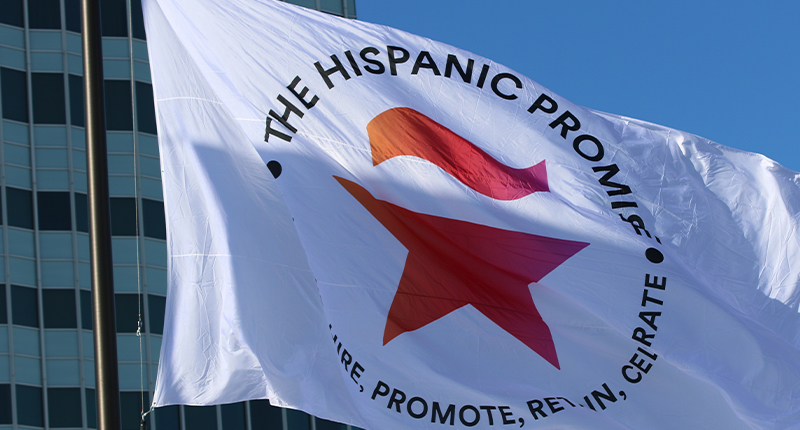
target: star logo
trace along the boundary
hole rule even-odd
[[[560,368],[550,329],[540,316],[529,291],[529,284],[537,282],[589,244],[501,229],[473,223],[414,212],[376,198],[360,185],[342,178],[334,178],[409,251],[404,269],[387,318],[383,341],[384,345],[403,333],[419,329],[469,304],[539,355],[556,368]],[[410,109],[392,109],[376,117],[368,127],[375,165],[395,156],[408,155],[420,157],[432,162],[475,191],[497,199],[510,200],[520,198],[534,192],[548,191],[544,162],[527,169],[513,169],[498,162],[476,146],[423,115]]]

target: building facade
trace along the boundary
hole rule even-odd
[[[0,243],[0,429],[96,429],[96,411],[92,329],[83,92],[79,0],[0,0],[0,195],[2,239]],[[106,111],[119,370],[123,429],[138,429],[142,407],[148,408],[153,395],[163,327],[166,292],[166,236],[153,96],[140,0],[101,0]],[[205,407],[174,406],[158,409],[148,417],[148,428],[158,430],[334,430],[345,430],[351,427],[311,417],[302,412],[271,407],[266,400]],[[355,19],[355,0],[292,0],[296,4]]]

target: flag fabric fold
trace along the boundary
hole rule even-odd
[[[390,28],[332,16],[269,0],[144,0],[143,4],[156,105],[169,252],[169,290],[154,405],[205,405],[268,398],[271,403],[369,429],[480,428],[672,429],[676,428],[789,429],[800,423],[800,175],[762,156],[731,149],[687,133],[574,105],[519,73],[469,52]]]

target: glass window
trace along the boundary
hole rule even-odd
[[[242,402],[238,403],[221,405],[222,426],[222,430],[245,430],[245,424],[246,420],[245,413],[245,404]]]
[[[255,429],[263,429],[282,428],[282,418],[281,409],[273,406],[269,404],[268,400],[263,399],[261,400],[254,400],[250,401],[250,413],[252,428]]]
[[[65,10],[66,29],[70,31],[80,33],[81,31],[81,4],[80,0],[64,0]]]
[[[137,294],[115,294],[116,326],[117,333],[135,333],[137,329],[137,325],[141,301],[141,296]]]
[[[68,77],[70,97],[70,117],[71,115],[70,123],[74,126],[85,127],[85,117],[84,94],[83,79],[81,76],[69,74]]]
[[[38,214],[38,224],[40,230],[53,231],[67,231],[71,230],[71,209],[69,192],[37,192]]]
[[[6,187],[6,202],[8,221],[9,226],[29,229],[33,229],[32,202],[32,192],[28,190]]]
[[[287,427],[293,430],[310,430],[310,421],[311,417],[307,413],[298,410],[286,409],[287,417]]]
[[[106,80],[104,86],[105,96],[106,126],[107,130],[133,131],[132,99],[130,81],[124,80]]]
[[[76,427],[82,427],[81,404],[80,388],[47,388],[48,408],[48,416],[50,428]]]
[[[102,36],[117,37],[127,37],[127,21],[126,4],[125,0],[100,0]]]
[[[11,409],[12,411],[11,398],[11,388],[10,384],[0,384],[0,424],[12,424],[12,416]]]
[[[27,101],[26,74],[21,71],[5,68],[0,68],[0,92],[2,92],[2,102],[3,118],[13,120],[24,122],[28,122]]]
[[[11,285],[12,315],[12,324],[38,328],[37,293],[36,289],[22,286]]]
[[[149,405],[149,394],[146,392],[140,392],[120,392],[120,408],[121,430],[140,430],[141,414],[143,407]]]
[[[75,208],[76,226],[76,230],[80,232],[88,232],[88,199],[86,194],[79,193],[75,193]]]
[[[346,425],[344,424],[334,422],[326,420],[319,418],[315,418],[315,430],[346,430]]]
[[[42,289],[42,295],[44,328],[77,328],[77,320],[75,298],[75,293],[73,289]]]
[[[216,413],[216,406],[184,406],[184,415],[187,429],[198,430],[217,430]]]
[[[59,0],[28,0],[29,27],[35,29],[60,29],[60,5]]]
[[[320,0],[320,9],[327,12],[333,13],[339,15],[343,15],[344,11],[343,12],[343,7],[342,0]]]
[[[150,332],[156,334],[163,334],[166,297],[154,295],[148,295],[148,305],[150,328]]]
[[[96,429],[97,427],[96,420],[97,422],[96,398],[95,389],[89,388],[85,388],[86,405],[87,427],[89,428]]]
[[[0,324],[8,324],[6,294],[5,285],[0,284]]]
[[[16,384],[17,421],[19,425],[24,425],[38,427],[43,427],[42,389],[38,387]]]
[[[145,29],[143,19],[141,0],[131,0],[131,8],[132,32],[132,36],[139,39],[146,40]]]
[[[149,199],[142,199],[143,211],[143,221],[144,233],[146,237],[161,239],[166,239],[166,230],[164,208],[163,202]]]
[[[32,73],[32,93],[34,122],[40,124],[65,124],[66,120],[64,90],[63,74],[59,73]]]
[[[347,4],[347,11],[348,17],[354,18],[356,17],[356,13],[355,0],[346,0]]]
[[[313,9],[316,9],[316,0],[291,0],[293,1],[289,1],[289,3]]]
[[[166,407],[159,407],[154,410],[154,417],[158,429],[180,429],[180,421],[179,406],[168,406]]]
[[[136,209],[135,198],[129,198],[111,197],[110,202],[111,230],[113,236],[137,236]]]
[[[0,0],[0,23],[18,27],[23,27],[23,9],[22,0]]]
[[[93,330],[93,313],[92,296],[91,291],[84,290],[80,290],[81,318],[82,329],[89,330]]]
[[[152,85],[147,83],[136,81],[137,117],[137,123],[138,131],[147,133],[156,134],[157,132]]]

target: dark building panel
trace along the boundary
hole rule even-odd
[[[155,295],[148,295],[148,312],[150,325],[149,326],[151,333],[160,335],[163,334],[164,321],[165,317],[165,311],[166,297]]]
[[[131,83],[127,80],[105,80],[104,93],[106,120],[106,128],[110,131],[133,131],[133,125]]]
[[[61,29],[60,8],[60,4],[59,0],[28,0],[28,13],[29,27],[32,29]]]
[[[35,288],[13,285],[11,286],[12,314],[12,323],[16,325],[38,328],[37,290]]]
[[[80,193],[74,193],[75,203],[76,230],[80,232],[88,232],[88,198],[86,194]]]
[[[59,73],[32,73],[32,92],[34,123],[43,124],[66,124],[66,118],[63,74]]]
[[[97,427],[96,420],[97,416],[96,401],[96,394],[95,389],[89,388],[85,388],[85,395],[86,401],[85,405],[87,421],[87,427],[91,429],[96,429]]]
[[[290,409],[287,409],[287,416],[286,414],[287,424],[288,428],[295,430],[310,430],[311,426],[310,423],[311,417],[306,413],[302,411]]]
[[[0,384],[0,424],[12,424],[12,417],[11,388],[11,384]]]
[[[280,408],[270,405],[268,400],[254,400],[250,402],[250,415],[252,427],[254,429],[278,429],[282,428],[282,414]]]
[[[26,76],[25,72],[7,68],[0,67],[0,92],[2,92],[2,102],[3,118],[23,122],[27,122],[28,120],[26,80]]]
[[[120,408],[121,430],[140,430],[141,414],[141,410],[149,404],[149,394],[145,392],[144,393],[136,391],[138,392],[120,392]]]
[[[143,15],[142,11],[141,0],[131,0],[131,9],[132,33],[132,37],[137,39],[146,40],[145,29],[143,19]]]
[[[137,123],[138,131],[152,134],[156,134],[157,132],[153,93],[151,84],[136,81],[137,119]]]
[[[136,333],[137,329],[137,325],[140,309],[143,309],[141,295],[137,294],[130,294],[120,293],[115,295],[116,327],[117,333]]]
[[[6,187],[6,201],[8,224],[13,227],[17,227],[29,229],[33,229],[32,191],[16,188]]]
[[[62,192],[41,191],[37,193],[38,225],[40,230],[47,231],[69,231],[72,229],[71,222],[71,216],[70,193],[66,191]]]
[[[216,407],[212,406],[184,406],[184,415],[187,429],[200,430],[216,430],[217,426]]]
[[[221,405],[222,426],[222,430],[246,430],[246,425],[245,404],[242,402],[238,403]]]
[[[80,388],[77,387],[73,388],[47,388],[48,408],[48,418],[50,428],[78,428],[83,426],[81,412],[81,403]]]
[[[318,418],[315,418],[315,430],[346,430],[346,425],[339,423],[326,420]]]
[[[81,31],[81,9],[80,0],[64,0],[65,9],[65,13],[66,29],[73,32],[80,33]]]
[[[146,237],[166,240],[166,230],[164,208],[163,202],[149,199],[142,199],[143,211],[143,221],[144,233]]]
[[[0,23],[18,27],[23,27],[23,4],[22,0],[0,0]]]
[[[101,29],[103,37],[128,37],[127,26],[127,19],[126,4],[125,0],[100,0],[101,18]]]
[[[73,126],[85,127],[85,117],[84,94],[83,80],[82,76],[69,74],[68,77],[69,88],[70,122]]]
[[[82,329],[87,330],[93,330],[93,307],[91,291],[85,290],[80,290],[79,295],[80,295],[81,315],[81,319]]]
[[[43,315],[44,328],[52,329],[77,328],[77,315],[75,299],[75,289],[42,289]]]
[[[154,411],[154,418],[159,429],[180,429],[180,411],[178,406],[157,407]]]
[[[7,324],[8,322],[7,308],[6,295],[6,286],[0,283],[0,324]]]
[[[16,390],[17,418],[17,423],[21,425],[37,427],[43,427],[43,410],[42,389],[38,387],[16,384]]]
[[[137,226],[136,201],[134,197],[112,197],[110,201],[111,231],[113,236],[136,236],[138,231]]]
[[[66,124],[66,117],[64,87],[64,76],[60,73],[32,73],[32,94],[34,123],[43,124]]]

